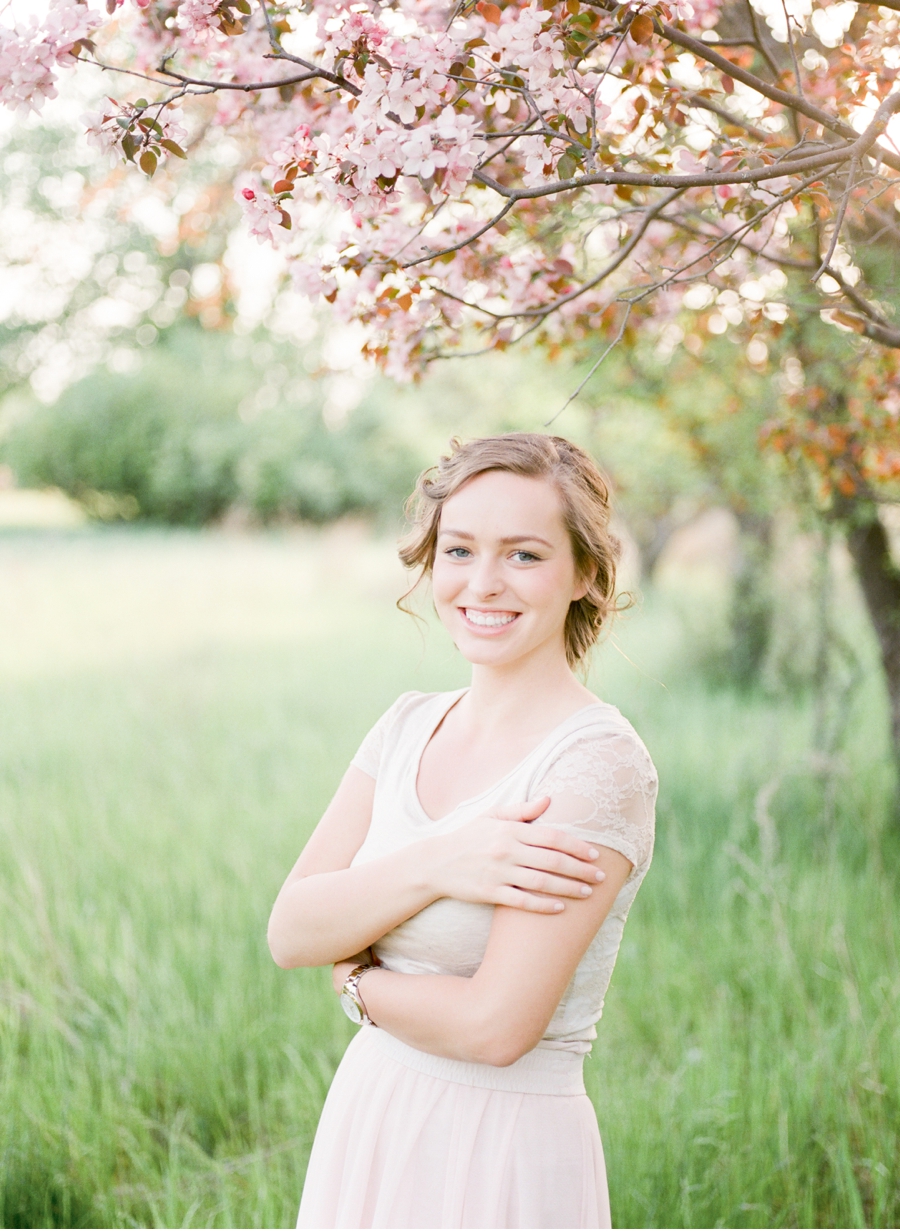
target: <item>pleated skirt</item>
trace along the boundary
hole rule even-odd
[[[583,1056],[539,1047],[507,1068],[448,1060],[415,1050],[375,1027],[363,1027],[347,1049],[330,1088],[314,1141],[297,1226],[303,1228],[607,1228],[611,1225],[605,1166],[595,1112],[583,1088]]]

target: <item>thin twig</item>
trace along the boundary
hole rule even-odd
[[[751,123],[713,102],[701,96],[694,94],[689,96],[686,100],[690,106],[706,110],[715,114],[729,124],[741,128],[755,139],[767,143],[774,135],[755,126]]]
[[[550,427],[562,413],[581,392],[613,349],[622,340],[632,309],[632,303],[628,301],[621,325],[615,337],[592,366],[589,372],[559,410],[543,426]]]
[[[751,0],[745,0],[745,3],[754,37],[756,47],[765,60],[773,76],[777,79],[779,75],[779,67],[764,44],[764,38],[759,26],[756,13],[751,4]]]
[[[786,0],[781,0],[782,7],[786,23],[786,29],[788,40],[795,76],[795,82],[796,88],[800,97],[805,99],[799,67],[799,63],[797,58],[792,29],[792,19],[787,8]]]
[[[852,159],[849,167],[845,189],[834,225],[833,232],[827,253],[811,280],[815,284],[829,267],[835,252],[847,210],[856,175],[858,163],[856,159]]]
[[[486,223],[471,235],[462,240],[457,244],[435,251],[430,251],[426,254],[404,264],[401,268],[408,269],[426,262],[439,259],[444,256],[452,254],[473,243],[499,223],[518,203],[514,201],[508,201],[500,211]]]

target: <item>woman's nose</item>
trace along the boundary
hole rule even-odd
[[[480,598],[485,599],[495,596],[503,590],[504,586],[498,561],[483,556],[478,561],[469,579],[469,588],[473,594]]]

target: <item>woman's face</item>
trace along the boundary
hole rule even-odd
[[[473,664],[504,666],[551,644],[565,653],[564,626],[570,603],[584,595],[587,587],[579,580],[557,489],[545,479],[526,477],[502,471],[492,471],[476,476],[445,501],[442,507],[432,580],[436,611],[462,654]]]

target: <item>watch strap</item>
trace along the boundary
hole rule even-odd
[[[365,973],[377,968],[370,964],[360,964],[353,969],[344,981],[343,991],[353,999],[361,1012],[363,1024],[375,1025],[368,1013],[359,989],[360,980]]]

